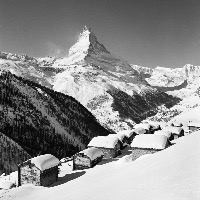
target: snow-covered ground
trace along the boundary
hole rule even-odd
[[[141,157],[135,161],[131,161],[130,156],[126,155],[120,159],[115,159],[107,161],[103,161],[92,169],[76,171],[72,171],[70,166],[66,164],[62,166],[59,181],[55,184],[48,188],[31,186],[31,185],[24,186],[5,191],[0,191],[0,198],[4,199],[21,200],[32,200],[36,199],[45,200],[61,200],[65,199],[76,200],[82,199],[83,200],[108,200],[113,199],[117,200],[128,199],[169,200],[200,199],[200,186],[199,182],[200,178],[200,158],[199,154],[200,150],[200,132],[196,132],[183,137],[174,145],[160,152],[150,155]],[[132,153],[129,149],[128,154]]]
[[[169,123],[181,123],[185,126],[187,126],[189,121],[195,121],[193,122],[200,121],[200,106],[199,106],[195,108],[194,108],[189,111],[184,112],[179,115],[175,117],[171,120],[170,121]]]

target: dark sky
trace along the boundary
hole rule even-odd
[[[106,48],[113,53],[120,56],[125,59],[130,63],[153,68],[157,66],[170,67],[182,67],[188,63],[200,65],[200,0],[0,0],[0,51],[15,53],[20,54],[24,53],[33,56],[40,57],[56,55],[62,56],[68,54],[68,50],[76,41],[80,33],[85,25],[91,27],[96,35],[100,43],[103,43]]]

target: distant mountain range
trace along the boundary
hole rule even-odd
[[[100,123],[102,125],[108,129],[116,131],[123,129],[131,128],[134,123],[143,119],[159,105],[166,104],[170,106],[176,103],[178,99],[168,95],[150,86],[138,69],[136,69],[123,59],[110,53],[103,44],[99,43],[95,34],[90,28],[85,27],[79,37],[77,43],[72,46],[69,51],[69,55],[63,58],[55,58],[51,57],[43,58],[34,58],[24,55],[9,54],[1,52],[0,58],[0,65],[1,69],[8,70],[16,75],[30,80],[59,92],[72,96],[88,109],[90,110]]]
[[[147,67],[143,67],[135,65],[131,65],[132,67],[140,73],[151,86],[157,89],[168,93],[174,96],[178,97],[182,99],[186,97],[188,97],[196,91],[200,86],[200,66],[195,66],[190,64],[186,64],[183,68],[173,68],[157,67],[153,69]]]
[[[25,55],[18,55],[4,52],[0,52],[0,115],[1,119],[0,124],[0,132],[11,139],[23,148],[27,155],[33,156],[42,153],[51,153],[59,158],[72,155],[80,150],[85,148],[88,143],[94,136],[101,135],[105,135],[115,131],[132,128],[136,122],[137,123],[149,116],[154,115],[158,106],[164,105],[169,108],[178,103],[186,92],[173,92],[177,89],[179,91],[183,89],[187,90],[188,95],[198,89],[198,79],[200,72],[200,67],[187,65],[182,68],[171,69],[158,67],[154,69],[129,64],[123,59],[110,53],[103,44],[99,43],[92,29],[85,27],[78,40],[70,49],[68,55],[63,58],[52,57],[40,58],[35,58]]]

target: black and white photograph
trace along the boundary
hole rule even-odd
[[[200,200],[200,0],[0,0],[0,200],[146,200]]]

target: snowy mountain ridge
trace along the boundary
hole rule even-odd
[[[128,63],[128,62],[119,57],[113,55],[107,50],[103,44],[99,43],[96,36],[92,30],[92,29],[85,26],[77,41],[69,50],[69,55],[61,59],[58,59],[53,66],[54,67],[61,67],[65,68],[70,65],[76,67],[74,66],[83,65],[95,65],[100,67],[100,69],[114,71],[119,71],[120,69],[124,71],[133,71],[131,67]]]
[[[82,33],[80,35],[78,40],[76,44],[72,46],[69,50],[69,56],[71,56],[80,51],[81,51],[86,54],[93,54],[91,53],[98,54],[103,53],[107,54],[111,54],[104,46],[104,45],[99,43],[96,36],[92,30],[92,29],[85,26]]]
[[[199,89],[200,85],[200,66],[195,66],[191,64],[187,64],[181,68],[175,68],[157,67],[154,69],[133,65],[131,66],[135,69],[140,73],[151,86],[174,96],[180,97],[182,99],[189,96],[194,94]]]
[[[159,92],[149,86],[146,80],[140,75],[138,71],[132,68],[124,59],[115,56],[106,49],[103,45],[99,43],[95,34],[90,28],[85,27],[83,31],[80,35],[78,41],[70,48],[68,57],[66,57],[56,61],[52,66],[54,68],[58,67],[63,68],[63,71],[55,75],[54,79],[53,88],[55,90],[72,96],[78,100],[92,112],[102,124],[114,130],[125,127],[128,128],[127,124],[130,124],[141,119],[146,112],[150,110],[150,106],[152,103],[152,108],[159,104],[170,101],[171,97],[169,98],[163,94],[158,94]],[[137,99],[142,99],[143,99],[138,106],[139,102]],[[152,98],[156,99],[154,102]],[[127,98],[129,99],[127,104]],[[124,113],[129,113],[128,115]]]
[[[24,60],[19,56],[18,60],[14,59],[10,61],[10,57],[5,56],[0,59],[0,70],[7,70],[16,75],[30,80],[57,91],[71,96],[78,100],[83,105],[88,108],[101,124],[106,127],[115,131],[117,130],[131,128],[132,124],[141,120],[159,105],[166,104],[170,107],[179,100],[170,96],[150,86],[143,76],[123,59],[112,54],[102,44],[98,42],[97,38],[93,31],[89,28],[85,27],[78,40],[69,50],[69,55],[63,58],[55,58],[51,57],[43,58],[34,58],[32,59],[28,57]]]
[[[152,74],[157,72],[164,73],[178,73],[182,74],[186,76],[188,75],[189,77],[190,73],[195,73],[193,72],[200,74],[200,66],[196,66],[191,64],[187,64],[185,65],[181,68],[174,68],[162,67],[158,66],[153,69],[153,68],[139,66],[137,65],[131,64],[132,67],[139,72],[141,72],[145,74],[145,73],[148,74]]]

